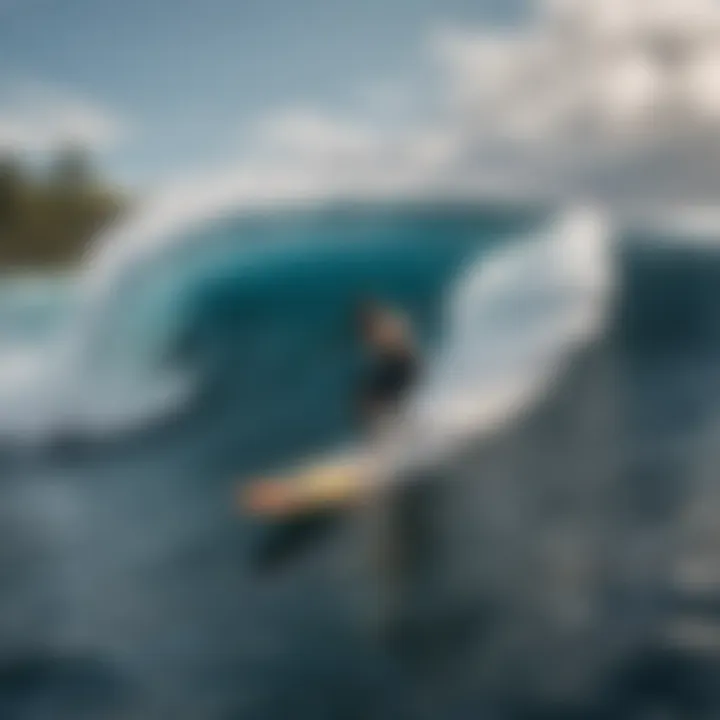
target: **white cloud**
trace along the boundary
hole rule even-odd
[[[97,150],[111,149],[123,138],[126,128],[121,121],[107,110],[85,99],[55,87],[36,83],[15,84],[4,85],[0,98],[0,151],[14,151],[36,153],[44,153],[69,143],[78,144]]]
[[[637,130],[647,133],[660,131],[691,132],[707,123],[720,103],[720,84],[710,81],[718,65],[720,41],[720,4],[712,0],[548,0],[540,4],[535,19],[510,37],[471,35],[465,32],[446,33],[438,40],[439,52],[449,63],[449,74],[471,100],[483,101],[482,112],[503,122],[519,110],[541,118],[552,114],[554,128],[558,133],[577,127],[606,137]]]
[[[279,167],[302,168],[329,191],[366,193],[373,190],[427,190],[474,185],[484,191],[506,189],[515,183],[518,190],[600,192],[610,194],[615,171],[633,179],[631,190],[637,194],[670,193],[674,182],[642,175],[673,174],[678,195],[685,197],[715,184],[720,200],[720,153],[717,180],[708,177],[709,159],[698,173],[696,145],[709,134],[720,139],[720,4],[712,0],[546,0],[538,3],[525,24],[508,29],[441,29],[431,38],[430,49],[440,71],[435,81],[424,86],[432,111],[411,126],[395,127],[361,119],[344,119],[311,109],[287,111],[268,118],[259,127],[257,146]],[[658,159],[672,157],[672,165],[663,165]]]
[[[295,108],[269,115],[256,123],[251,134],[253,152],[242,164],[243,172],[251,168],[257,179],[257,184],[269,187],[285,187],[283,177],[302,177],[326,196],[356,196],[419,191],[438,175],[439,168],[448,164],[457,149],[454,136],[444,127],[420,124],[416,127],[385,125],[371,121],[333,114],[316,109],[299,109]]]
[[[367,124],[334,117],[315,109],[300,108],[287,110],[263,119],[256,127],[257,138],[261,148],[267,151],[297,160],[307,158],[318,161],[325,159],[360,159],[375,151],[380,140],[378,131]]]
[[[443,29],[432,34],[428,48],[439,72],[423,85],[425,113],[410,122],[394,123],[378,117],[373,108],[398,92],[393,84],[369,93],[367,114],[344,116],[312,107],[283,109],[258,121],[248,134],[252,151],[226,168],[172,186],[162,193],[162,215],[188,217],[246,204],[327,199],[344,196],[363,198],[408,194],[440,195],[448,193],[597,195],[614,202],[661,203],[720,202],[720,4],[714,0],[544,0],[524,24],[510,29]]]
[[[437,33],[432,46],[445,74],[443,85],[447,105],[466,144],[473,148],[481,167],[484,156],[502,157],[502,166],[518,168],[521,176],[536,175],[545,187],[570,188],[612,195],[613,172],[627,195],[651,197],[662,186],[663,199],[675,195],[684,201],[696,195],[720,197],[720,152],[713,151],[720,137],[720,4],[713,0],[547,0],[536,4],[536,11],[525,25],[500,33],[488,30],[448,29]],[[696,147],[705,144],[706,150],[701,172]],[[707,171],[716,162],[719,170],[713,175]],[[672,163],[662,164],[662,158],[672,158]]]

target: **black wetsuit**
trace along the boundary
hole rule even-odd
[[[370,406],[376,408],[395,410],[405,399],[417,376],[418,372],[417,360],[410,350],[399,350],[387,350],[377,354],[370,367],[362,387],[362,402],[364,407]]]

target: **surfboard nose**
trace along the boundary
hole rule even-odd
[[[252,482],[240,489],[238,496],[238,505],[242,511],[254,514],[275,516],[284,515],[292,511],[293,507],[293,496],[290,492],[287,483],[270,480],[265,480],[260,482]]]

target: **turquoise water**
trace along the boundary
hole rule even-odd
[[[82,281],[41,302],[44,326],[20,342],[9,332],[5,343],[31,349],[39,336],[67,335],[69,345],[42,344],[37,372],[0,387],[17,405],[2,401],[0,436],[0,719],[5,720],[174,720],[404,718],[645,718],[657,706],[671,717],[715,718],[718,704],[714,654],[687,648],[669,632],[688,614],[710,632],[718,620],[712,587],[683,586],[678,569],[690,557],[720,558],[720,548],[695,513],[718,506],[715,475],[720,384],[718,326],[720,256],[710,247],[690,249],[623,236],[613,278],[617,288],[606,322],[553,377],[551,386],[495,437],[471,442],[430,480],[393,493],[366,515],[346,516],[278,569],[259,563],[264,549],[287,530],[237,515],[232,500],[241,477],[285,465],[354,436],[351,400],[361,361],[350,319],[356,299],[375,294],[404,308],[414,320],[429,362],[455,337],[478,332],[457,366],[482,379],[488,351],[505,372],[497,377],[520,380],[555,357],[538,338],[565,330],[563,307],[585,297],[566,292],[594,283],[595,262],[539,245],[546,225],[535,214],[457,207],[359,207],[226,218],[189,229],[135,263],[119,264],[96,294],[86,295]],[[18,320],[38,295],[4,295],[0,286],[0,317]],[[367,611],[374,597],[399,597],[398,611],[379,619]],[[171,404],[172,394],[153,396],[168,378],[179,376],[187,393]],[[394,522],[383,542],[371,528],[386,511]],[[381,560],[399,549],[407,552],[392,572]],[[318,528],[291,528],[300,541]],[[38,385],[44,376],[64,381]]]

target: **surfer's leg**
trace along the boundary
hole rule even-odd
[[[367,566],[365,575],[367,579],[366,611],[369,623],[378,637],[384,641],[388,641],[402,633],[408,617],[413,613],[414,596],[419,589],[417,583],[424,573],[429,561],[428,543],[432,542],[428,513],[433,511],[427,507],[426,488],[421,484],[399,483],[376,489],[371,502],[365,503],[362,509],[362,523],[361,532],[365,559]]]
[[[293,563],[298,561],[308,552],[315,548],[329,536],[342,520],[343,513],[335,508],[284,521],[269,528],[254,552],[253,560],[256,570],[265,573],[281,571]]]

